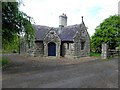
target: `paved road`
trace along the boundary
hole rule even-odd
[[[6,68],[3,69],[3,88],[117,88],[118,86],[118,58],[115,58],[112,60],[107,61],[103,60],[94,60],[89,62],[69,64],[60,60],[64,63],[61,63],[54,59],[55,60],[31,60],[24,57],[14,55],[10,55],[8,56],[11,60],[11,61],[10,65]]]

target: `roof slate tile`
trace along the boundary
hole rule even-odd
[[[41,40],[42,42],[44,38],[48,32],[48,31],[52,29],[53,31],[54,29],[62,41],[73,41],[73,38],[76,32],[78,31],[78,32],[82,30],[80,28],[81,24],[77,24],[75,25],[67,26],[62,28],[62,29],[58,27],[58,28],[49,27],[47,26],[37,25],[33,25],[33,27],[35,30],[35,36],[36,34],[35,38],[36,36],[36,41]]]

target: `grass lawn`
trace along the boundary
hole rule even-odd
[[[99,53],[94,52],[90,52],[90,56],[93,56],[98,57],[102,55]]]
[[[0,59],[0,65],[3,66],[4,66],[9,63],[9,60],[7,58],[3,57],[1,58]]]

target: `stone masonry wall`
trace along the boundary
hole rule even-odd
[[[77,58],[81,56],[80,53],[81,55],[80,50],[81,46],[80,42],[81,44],[80,39],[80,33],[78,32],[76,32],[76,34],[74,38],[74,58]]]
[[[90,38],[87,31],[84,31],[84,32],[81,38],[83,37],[83,39],[80,39],[84,41],[85,41],[84,50],[81,50],[80,52],[82,57],[83,56],[89,56],[90,50]]]
[[[69,43],[64,43],[65,49],[65,57],[66,57],[70,58],[68,57],[72,58],[74,55],[74,50],[73,43],[71,43],[67,42]]]
[[[44,51],[44,47],[43,42],[36,42],[35,45],[36,43],[35,47],[36,45],[35,50],[34,56],[43,56]]]

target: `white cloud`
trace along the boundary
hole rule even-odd
[[[22,2],[26,5],[25,6],[21,6],[20,9],[21,10],[26,13],[30,16],[33,17],[36,23],[37,24],[49,26],[58,27],[59,21],[59,20],[58,16],[63,13],[66,13],[68,17],[68,25],[78,24],[81,23],[81,16],[84,16],[84,21],[87,27],[88,27],[88,31],[90,35],[94,35],[93,34],[95,31],[96,26],[98,26],[103,20],[111,15],[117,14],[118,6],[118,1],[120,0],[25,0]]]

